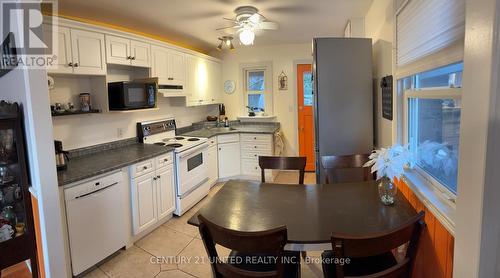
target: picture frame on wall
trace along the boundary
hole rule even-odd
[[[283,70],[278,77],[279,90],[287,90],[288,88],[288,79]]]

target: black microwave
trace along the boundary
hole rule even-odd
[[[112,82],[108,83],[108,92],[109,110],[113,111],[155,108],[157,99],[157,87],[158,89],[157,79],[153,78],[147,79],[130,81]]]

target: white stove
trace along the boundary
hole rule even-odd
[[[208,182],[208,170],[206,162],[208,143],[206,138],[179,136],[175,136],[175,119],[171,118],[152,121],[137,123],[138,135],[140,142],[147,144],[152,144],[170,147],[174,147],[175,159],[174,163],[175,171],[176,207],[175,214],[180,216],[188,210],[207,195],[210,188]]]

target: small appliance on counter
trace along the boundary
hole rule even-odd
[[[139,80],[115,82],[108,83],[108,92],[109,110],[115,111],[142,109],[155,108],[157,99],[158,87],[158,78],[148,78]]]
[[[55,150],[55,154],[57,170],[59,171],[61,170],[65,170],[67,167],[67,161],[69,160],[68,153],[68,152],[63,150],[62,142],[57,140],[54,141]]]
[[[82,93],[79,95],[80,101],[80,107],[81,111],[87,112],[91,110],[91,98],[90,93]]]

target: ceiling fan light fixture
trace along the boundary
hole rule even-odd
[[[255,33],[249,28],[245,28],[240,32],[239,37],[240,42],[244,45],[249,45],[253,44],[255,37]]]
[[[221,41],[217,47],[217,50],[222,51],[223,43],[222,39]]]
[[[235,48],[232,42],[232,40],[229,40],[229,48],[230,50],[234,50]]]

